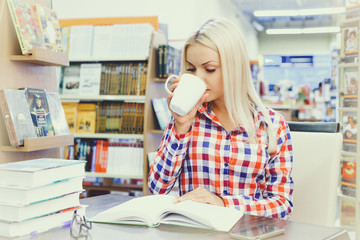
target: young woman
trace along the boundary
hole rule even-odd
[[[182,72],[188,72],[201,78],[207,86],[207,90],[196,106],[186,116],[180,116],[173,112],[164,134],[154,162],[150,168],[148,186],[153,194],[166,194],[171,190],[177,179],[179,183],[179,196],[175,202],[190,200],[227,207],[234,207],[248,214],[287,219],[292,209],[292,200],[293,182],[291,177],[292,163],[292,147],[288,125],[282,116],[270,109],[265,107],[258,96],[252,82],[249,66],[249,62],[244,41],[240,31],[236,26],[226,19],[210,19],[198,31],[189,38],[185,44],[183,53]],[[171,92],[178,86],[179,78],[171,85]],[[171,93],[168,97],[168,104],[172,97]]]

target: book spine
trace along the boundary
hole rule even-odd
[[[1,89],[0,94],[0,105],[3,115],[3,117],[7,131],[9,137],[10,145],[13,146],[18,146],[20,145],[20,141],[17,139],[15,131],[15,128],[12,117],[9,107],[7,103],[5,91]]]

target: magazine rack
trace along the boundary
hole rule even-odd
[[[12,21],[10,12],[6,1],[0,1],[0,29],[4,34],[0,34],[0,70],[2,78],[0,82],[0,89],[16,89],[25,87],[32,88],[39,88],[44,89],[49,92],[57,92],[56,70],[54,66],[61,65],[68,65],[68,58],[66,54],[62,54],[35,48],[33,55],[24,56],[22,55],[14,25]],[[19,161],[40,158],[60,158],[60,147],[68,144],[72,144],[73,139],[73,135],[65,136],[48,137],[33,139],[26,139],[24,147],[17,148],[9,146],[9,141],[3,118],[0,118],[0,163]],[[30,1],[31,4],[40,4],[49,7],[51,6],[51,0]]]
[[[50,136],[46,137],[32,138],[24,139],[24,146],[19,147],[7,146],[2,146],[1,149],[2,151],[13,152],[30,152],[43,150],[62,147],[69,145],[72,145],[74,140],[73,135],[65,135],[63,136]]]
[[[32,55],[12,55],[10,56],[10,60],[24,62],[37,65],[48,66],[68,66],[69,64],[69,59],[67,54],[63,53],[59,53],[39,48],[33,48],[33,50]]]

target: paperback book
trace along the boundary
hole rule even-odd
[[[50,115],[49,108],[46,96],[46,93],[44,89],[24,88],[32,120],[35,130],[37,137],[50,136],[54,136],[54,130]]]
[[[352,112],[348,111],[350,112],[344,112],[343,119],[342,118],[343,124],[343,129],[342,127],[343,137],[343,150],[349,152],[356,152],[357,150],[357,119],[356,112]]]
[[[356,160],[352,161],[346,161],[344,160],[342,164],[342,175],[341,190],[344,195],[346,195],[354,197],[356,196]]]
[[[238,220],[242,217],[244,213],[233,208],[229,208],[200,203],[192,201],[186,201],[175,204],[173,202],[175,197],[170,195],[150,195],[152,196],[139,197],[126,202],[102,212],[89,220],[90,221],[95,222],[117,224],[146,225],[144,226],[156,227],[161,224],[168,224],[199,228],[210,229],[227,232],[235,225]]]
[[[161,130],[165,130],[167,124],[171,115],[171,113],[168,107],[166,98],[153,98],[152,101],[153,108]]]
[[[0,105],[6,129],[9,139],[11,146],[24,146],[24,138],[35,138],[36,135],[26,97],[24,91],[21,90],[3,89],[0,92]]]
[[[54,92],[47,92],[46,94],[46,98],[49,106],[49,110],[50,116],[53,126],[55,135],[58,136],[71,134],[70,131],[62,104],[58,93]]]
[[[349,54],[358,53],[359,51],[359,31],[358,27],[346,27],[344,30],[344,36],[345,50],[344,48],[345,54]]]

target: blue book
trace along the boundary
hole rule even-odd
[[[86,161],[74,160],[57,159],[45,158],[40,159],[22,161],[0,164],[0,185],[14,186],[29,187],[41,186],[74,177],[81,176],[85,176],[85,165]]]

